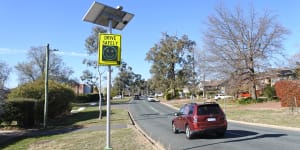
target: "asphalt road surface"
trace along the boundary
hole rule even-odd
[[[149,102],[146,100],[135,100],[130,103],[128,107],[136,124],[149,136],[154,140],[162,145],[165,149],[170,150],[232,150],[300,150],[300,132],[269,128],[263,127],[229,122],[227,131],[224,138],[219,138],[213,135],[202,135],[191,140],[186,139],[184,133],[174,134],[171,127],[171,121],[174,116],[173,115],[177,110],[171,108],[159,102]]]

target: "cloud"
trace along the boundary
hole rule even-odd
[[[55,53],[62,56],[67,56],[82,57],[86,57],[89,55],[87,53],[73,52],[66,52],[62,51],[59,51],[55,52]]]
[[[14,49],[8,48],[1,48],[0,46],[0,55],[10,55],[23,54],[27,53],[27,50]],[[54,52],[58,55],[65,56],[83,57],[88,57],[89,55],[87,53],[73,52],[59,51]]]
[[[5,48],[0,48],[0,55],[11,55],[23,53],[26,53],[26,50],[15,49]]]

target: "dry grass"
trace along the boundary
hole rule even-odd
[[[104,149],[106,145],[106,131],[91,131],[83,132],[77,132],[65,134],[51,136],[47,136],[38,138],[28,138],[8,147],[4,148],[6,150],[20,149],[37,150],[54,150],[52,149],[61,150],[67,149],[70,150],[80,150],[84,149],[91,150],[95,150]],[[131,150],[136,149],[151,150],[155,149],[152,144],[151,144],[137,131],[133,128],[126,128],[124,129],[112,130],[111,135],[111,147],[114,149]]]

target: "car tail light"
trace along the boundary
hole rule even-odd
[[[193,116],[193,123],[197,123],[198,121],[198,117],[197,116]]]
[[[221,117],[221,119],[222,121],[226,120],[226,115],[225,115]]]

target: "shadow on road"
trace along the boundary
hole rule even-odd
[[[260,139],[267,138],[278,138],[284,136],[286,136],[286,134],[266,134],[258,135],[258,133],[254,132],[247,131],[241,130],[228,130],[224,138],[226,140],[226,139],[241,138],[239,139],[229,140],[227,141],[218,142],[207,144],[196,146],[191,147],[187,148],[184,148],[184,150],[188,150],[198,148],[210,146],[219,144],[230,143],[245,141]],[[208,136],[207,138],[212,138],[212,136]],[[247,137],[250,136],[252,137]]]
[[[169,118],[171,116],[175,116],[173,115],[174,113],[165,114],[157,113],[147,113],[146,114],[142,114],[138,115],[142,117],[133,117],[135,118],[134,121],[138,121],[145,120],[154,119],[165,118]]]

